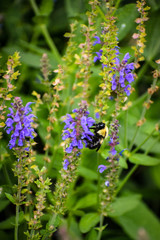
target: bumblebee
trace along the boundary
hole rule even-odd
[[[86,139],[85,138],[87,145],[86,147],[90,149],[96,149],[97,152],[100,148],[104,140],[108,135],[108,127],[104,124],[106,123],[100,122],[96,124],[92,124],[94,125],[89,129],[93,129],[94,131],[94,135],[92,136],[90,136],[90,140]]]

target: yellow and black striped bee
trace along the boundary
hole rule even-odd
[[[86,139],[85,139],[87,144],[86,147],[90,149],[96,149],[97,152],[100,148],[104,140],[108,135],[108,127],[104,124],[106,123],[100,122],[96,124],[95,125],[94,123],[92,127],[89,128],[94,130],[94,135],[92,136],[90,136],[90,140]]]

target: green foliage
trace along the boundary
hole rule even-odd
[[[79,225],[80,229],[82,233],[86,233],[87,232],[99,222],[99,214],[95,213],[87,213],[89,214],[85,214],[81,219]]]
[[[139,233],[139,237],[141,235],[141,231],[144,231],[144,236],[145,236],[152,240],[159,239],[160,237],[160,227],[159,229],[160,224],[157,218],[156,217],[144,203],[139,203],[137,207],[123,215],[124,216],[116,217],[115,219],[122,227],[123,228],[125,232],[127,232],[129,236],[133,239],[137,239]]]

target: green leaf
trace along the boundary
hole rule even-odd
[[[147,34],[146,40],[147,40],[146,48],[145,49],[144,54],[148,60],[149,61],[153,59],[158,53],[160,50],[160,29],[159,31],[160,22],[159,13],[153,12],[151,17],[147,24],[146,32]]]
[[[47,0],[42,0],[40,7],[40,12],[42,15],[49,16],[52,11],[53,11],[54,1],[53,0],[49,0],[45,1]]]
[[[6,196],[10,201],[11,202],[14,204],[15,204],[15,200],[13,196],[11,194],[7,193],[5,193]]]
[[[97,193],[91,193],[87,195],[79,200],[76,205],[74,209],[74,210],[76,209],[83,208],[81,209],[93,206],[97,204]]]
[[[15,217],[13,216],[9,217],[9,218],[5,220],[0,222],[0,229],[9,229],[14,228],[15,221]]]
[[[151,173],[151,175],[154,181],[154,182],[159,189],[160,189],[160,165],[156,166],[155,166],[151,168],[150,167]]]
[[[127,212],[132,210],[132,209],[136,208],[140,201],[141,195],[137,194],[136,195],[126,196],[117,198],[115,201],[116,202],[113,202],[111,206],[112,210],[108,215],[111,217],[115,217],[120,216]]]
[[[129,161],[136,164],[147,166],[152,166],[160,164],[160,159],[152,157],[142,154],[134,154],[129,157]]]
[[[86,237],[86,240],[93,240],[97,239],[97,231],[94,229],[92,229],[88,234]]]
[[[139,233],[141,229],[142,230],[146,232],[146,238],[144,239],[156,240],[160,239],[160,223],[157,218],[149,208],[143,203],[139,203],[137,207],[123,215],[115,218],[115,219],[124,230],[131,238],[136,240],[138,236],[138,231]]]
[[[98,178],[98,177],[97,173],[92,170],[89,169],[85,167],[80,166],[78,169],[78,171],[79,175],[87,179],[93,180],[97,180]]]
[[[43,24],[47,25],[48,21],[48,20],[47,16],[41,15],[37,15],[39,16],[34,16],[33,19],[34,23],[39,24],[37,25],[42,25]]]
[[[117,20],[118,34],[118,39],[121,40],[126,36],[133,27],[135,25],[134,21],[138,15],[138,13],[136,9],[136,4],[127,4],[121,8],[118,9],[116,13]]]
[[[0,203],[0,213],[3,209],[7,208],[5,207],[8,206],[10,202],[7,200],[1,200]]]
[[[86,233],[86,232],[90,231],[90,229],[96,225],[99,221],[100,217],[98,213],[89,213],[85,215],[81,218],[79,226],[82,233]]]
[[[119,163],[120,167],[125,168],[123,169],[128,169],[128,166],[126,160],[122,157],[120,157]]]

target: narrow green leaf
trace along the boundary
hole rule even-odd
[[[140,165],[148,166],[152,166],[160,164],[160,159],[152,157],[142,154],[134,154],[130,156],[129,159],[130,162]]]
[[[11,202],[14,204],[15,204],[15,200],[13,196],[11,194],[7,193],[5,193],[6,196],[10,201]]]
[[[82,233],[86,233],[86,232],[90,231],[90,229],[96,225],[99,221],[100,217],[98,213],[89,213],[85,215],[81,218],[79,226]]]
[[[91,193],[87,195],[79,200],[76,205],[74,209],[74,210],[76,209],[83,208],[81,209],[89,207],[96,205],[97,201],[97,193]]]
[[[112,206],[112,211],[109,213],[107,214],[111,217],[115,217],[120,216],[127,212],[132,210],[132,209],[136,208],[140,201],[141,195],[137,194],[136,195],[126,196],[117,198],[115,201],[115,202],[112,203],[111,208]]]

